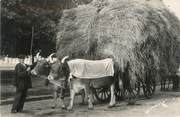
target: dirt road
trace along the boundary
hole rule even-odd
[[[21,113],[15,114],[11,114],[10,111],[12,105],[6,105],[0,106],[1,114],[2,117],[53,117],[180,117],[180,92],[156,92],[156,93],[152,99],[143,99],[137,100],[136,104],[132,106],[128,105],[126,101],[123,101],[117,102],[117,106],[111,109],[107,108],[107,104],[96,104],[94,108],[94,110],[89,110],[87,109],[87,105],[82,105],[76,104],[74,107],[73,111],[71,111],[61,110],[60,108],[54,109],[50,108],[52,107],[52,99],[46,100],[27,102],[25,104],[24,111]],[[79,103],[81,99],[80,99],[76,97],[75,101]],[[65,103],[68,104],[68,98]]]

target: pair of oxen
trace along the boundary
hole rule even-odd
[[[113,76],[107,76],[99,78],[87,79],[82,79],[75,76],[71,77],[73,78],[70,78],[70,70],[68,65],[67,62],[71,61],[73,61],[68,59],[68,56],[65,57],[60,60],[59,59],[53,60],[52,57],[53,54],[52,54],[46,59],[37,61],[37,63],[33,70],[30,72],[34,75],[48,79],[48,81],[52,83],[53,84],[54,94],[54,107],[56,107],[58,94],[61,98],[60,97],[61,106],[62,108],[66,108],[66,107],[64,103],[64,92],[67,87],[68,86],[69,86],[70,92],[70,102],[68,107],[67,108],[69,110],[71,110],[73,108],[74,98],[76,94],[83,90],[84,90],[85,94],[86,95],[82,95],[82,99],[84,100],[84,97],[87,97],[88,105],[88,109],[93,109],[93,89],[98,88],[105,87],[109,87],[110,89],[110,93],[111,95],[109,105],[108,107],[114,107],[116,103],[115,88],[115,84],[117,84],[119,85],[119,89],[121,89],[124,91],[122,87],[122,81],[120,78],[119,71],[119,67],[114,64],[113,63],[114,72]],[[129,90],[129,94],[134,93]],[[93,68],[96,69],[96,67]]]

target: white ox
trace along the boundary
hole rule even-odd
[[[59,67],[52,71],[57,71],[56,73],[54,72],[49,74],[48,79],[54,79],[54,77],[58,75],[58,76],[63,78],[68,76],[66,75],[69,74],[70,94],[70,99],[71,97],[70,103],[67,109],[70,110],[73,108],[74,98],[76,93],[83,89],[85,90],[86,97],[88,97],[88,107],[89,109],[93,109],[92,99],[93,97],[93,91],[91,91],[95,88],[108,87],[110,87],[111,95],[110,104],[109,102],[109,107],[111,107],[115,106],[115,91],[114,93],[115,87],[115,83],[118,79],[118,67],[115,66],[113,61],[111,58],[100,60],[94,61],[90,60],[78,59],[66,61],[66,60],[68,58],[67,56],[62,59],[61,63],[59,63]]]

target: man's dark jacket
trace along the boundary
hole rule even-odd
[[[29,73],[25,70],[27,69],[27,65],[24,65],[20,63],[18,63],[15,68],[15,73],[16,75],[14,85],[16,86],[17,90],[22,90],[20,91],[25,90],[29,88],[32,88],[32,84],[31,79]]]

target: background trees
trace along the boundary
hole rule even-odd
[[[32,27],[34,27],[34,41],[33,48],[34,52],[38,51],[40,48],[42,51],[42,56],[46,56],[50,53],[55,51],[56,45],[55,45],[57,25],[60,18],[61,18],[62,10],[70,8],[77,7],[78,4],[86,4],[92,1],[93,0],[1,0],[1,51],[1,55],[8,55],[13,57],[23,53],[24,54],[29,55],[30,53],[31,40],[32,32]]]
[[[50,9],[48,8],[44,8],[40,6],[41,4],[34,5],[34,1],[18,0],[5,0],[1,2],[2,7],[1,8],[2,13],[1,18],[1,30],[2,28],[1,35],[2,33],[1,38],[2,38],[1,43],[1,54],[3,54],[11,56],[16,56],[21,53],[26,54],[26,55],[30,54],[31,39],[32,31],[32,27],[34,27],[34,41],[33,50],[36,51],[40,49],[42,50],[42,54],[45,56],[51,52],[55,50],[55,42],[56,24],[58,23],[58,19],[60,19],[62,10],[59,11]]]

